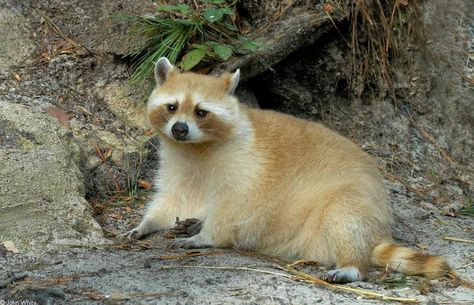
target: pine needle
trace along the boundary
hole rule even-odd
[[[474,240],[471,240],[458,238],[446,236],[443,238],[446,240],[459,242],[468,243],[474,243]]]

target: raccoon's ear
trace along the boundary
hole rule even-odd
[[[229,77],[228,82],[229,82],[227,92],[228,90],[229,95],[232,95],[237,87],[240,79],[240,69],[238,69]]]
[[[174,67],[169,61],[166,57],[161,57],[156,63],[154,70],[155,79],[158,86],[160,86],[168,79],[169,75],[173,72],[175,68]]]

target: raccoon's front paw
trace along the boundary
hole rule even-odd
[[[195,235],[195,236],[188,238],[179,238],[172,241],[171,242],[169,246],[172,249],[182,248],[187,249],[210,248],[214,247],[213,246],[213,244],[200,236],[201,235]]]
[[[202,221],[198,219],[194,218],[186,219],[182,221],[177,218],[175,223],[177,223],[175,227],[171,228],[170,232],[176,236],[179,237],[191,237],[195,235],[199,234],[202,228]]]
[[[131,230],[118,236],[121,239],[126,239],[130,240],[135,239],[139,239],[145,235],[139,227],[136,228]]]

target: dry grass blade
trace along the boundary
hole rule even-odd
[[[187,265],[181,265],[163,266],[162,269],[178,269],[183,268],[188,269],[201,269],[234,270],[248,271],[262,273],[279,276],[295,280],[302,281],[324,287],[336,290],[351,292],[366,298],[375,298],[387,301],[395,301],[405,303],[418,303],[419,301],[414,298],[403,298],[387,296],[379,293],[367,290],[349,287],[342,285],[331,284],[303,272],[293,269],[294,266],[310,262],[302,260],[281,268],[291,274],[277,272],[251,267],[227,266],[215,266],[193,265],[195,266]]]
[[[60,277],[52,278],[28,278],[20,282],[16,283],[17,287],[18,285],[25,286],[37,286],[42,287],[59,285],[63,285],[76,279],[86,277],[93,277],[98,275],[98,272],[83,272],[85,273],[81,273],[69,275],[65,275]]]
[[[288,268],[293,268],[298,265],[319,265],[320,263],[320,262],[313,260],[298,260],[286,266]]]
[[[394,95],[394,89],[392,84],[397,67],[409,65],[414,59],[410,52],[411,46],[416,47],[422,45],[424,38],[423,27],[420,26],[421,6],[422,0],[413,0],[405,5],[402,1],[397,0],[383,1],[379,0],[369,1],[357,0],[349,1],[345,4],[351,10],[351,63],[352,69],[350,83],[351,88],[356,91],[357,96],[361,96],[365,89],[373,89],[380,92],[388,92]]]
[[[280,273],[267,270],[250,267],[228,266],[214,266],[194,265],[173,265],[169,266],[164,266],[160,268],[165,269],[178,269],[182,268],[189,269],[208,269],[229,270],[233,270],[250,271],[268,274],[280,276],[292,279],[294,277],[288,274]]]
[[[208,256],[216,256],[226,254],[222,252],[190,252],[181,255],[177,255],[161,256],[156,259],[161,260],[169,260],[182,259],[191,257]]]
[[[458,238],[446,236],[442,239],[448,240],[451,241],[453,241],[467,243],[474,243],[474,240],[471,240]]]

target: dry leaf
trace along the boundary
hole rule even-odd
[[[48,106],[50,107],[46,107],[45,110],[49,115],[57,119],[66,129],[70,129],[70,123],[69,125],[70,116],[60,109],[54,106]]]
[[[150,128],[150,129],[145,130],[144,135],[147,136],[152,136],[154,134],[154,130]]]
[[[130,299],[130,295],[129,297],[127,294],[120,292],[115,292],[110,295],[111,300],[118,301],[126,300]]]
[[[69,282],[73,280],[74,280],[74,276],[65,276],[54,279],[51,279],[51,285],[61,285]],[[47,281],[49,280],[45,280],[45,282]]]
[[[16,247],[14,243],[11,241],[6,241],[1,244],[6,248],[6,250],[15,254],[19,253],[19,251]]]
[[[109,216],[112,218],[119,220],[122,219],[122,216],[118,214],[110,214]]]
[[[127,207],[129,206],[125,207],[125,211],[128,213],[131,213],[132,211],[131,207]]]
[[[441,212],[441,215],[444,216],[457,217],[458,215],[457,216],[457,212],[456,210],[452,208],[449,208]]]
[[[97,156],[101,159],[102,162],[104,162],[108,160],[112,155],[112,149],[110,148],[100,148],[98,144],[96,143],[95,142],[95,147]]]
[[[94,211],[94,212],[99,213],[100,213],[106,209],[106,206],[102,204],[100,204],[96,203],[92,205],[92,207]]]
[[[335,9],[334,6],[328,3],[326,3],[323,7],[323,8],[325,12],[330,14],[334,12]]]
[[[240,25],[240,33],[244,35],[248,33],[252,30],[252,28],[249,23],[245,22],[242,22]]]
[[[195,71],[198,74],[203,74],[205,75],[210,73],[210,68],[208,67],[204,67],[206,68],[202,68]]]
[[[138,182],[138,186],[143,189],[147,189],[147,190],[152,188],[152,183],[143,179],[139,179]]]
[[[101,160],[104,162],[109,159],[112,155],[112,150],[111,148],[107,148],[103,154],[101,156]]]
[[[408,0],[401,0],[399,1],[401,5],[402,3],[403,6],[407,6],[408,4]]]
[[[94,300],[101,300],[103,297],[100,293],[94,290],[88,292],[86,292],[85,295]]]

